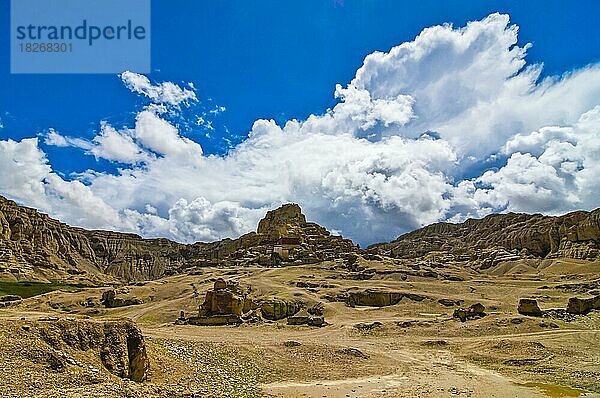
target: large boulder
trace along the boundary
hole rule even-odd
[[[207,291],[204,302],[200,306],[198,316],[187,318],[180,317],[176,322],[178,324],[186,323],[194,325],[209,326],[214,326],[236,324],[240,324],[243,322],[242,315],[248,313],[256,308],[252,300],[247,296],[249,289],[240,287],[238,283],[234,281],[229,281],[219,278],[214,283],[212,290]]]
[[[243,321],[240,316],[235,315],[231,314],[223,314],[225,315],[220,315],[200,316],[187,318],[187,323],[192,325],[205,326],[213,326],[234,325],[241,324]]]
[[[287,318],[288,325],[304,325],[320,327],[325,325],[325,321],[323,315],[312,315],[308,310],[302,309],[297,313]]]
[[[367,289],[368,290],[353,292],[348,292],[346,300],[345,299],[347,305],[352,307],[357,306],[365,306],[380,307],[394,305],[401,301],[404,295],[402,293],[379,290],[375,290]]]
[[[311,326],[320,327],[325,326],[326,323],[324,317],[322,316],[311,316],[308,322],[308,325]]]
[[[229,281],[219,278],[214,282],[214,286],[212,290],[207,291],[204,302],[200,307],[200,316],[229,315],[234,315],[238,318],[244,313],[253,309],[254,305],[251,299],[247,297],[247,292],[242,289],[237,282]]]
[[[262,302],[260,306],[263,318],[270,320],[278,320],[283,319],[296,314],[300,310],[302,306],[300,302],[284,300],[282,299],[269,299]]]
[[[600,295],[595,297],[587,298],[580,298],[574,297],[570,298],[567,307],[567,312],[573,314],[586,314],[593,310],[600,310]]]
[[[529,316],[541,316],[542,312],[535,299],[520,299],[517,310],[519,314]]]
[[[459,319],[462,323],[468,320],[480,318],[485,316],[485,306],[480,303],[473,303],[470,307],[466,308],[459,308],[454,311],[453,317]]]
[[[306,310],[302,310],[297,313],[287,318],[287,321],[288,325],[303,325],[308,324],[311,318],[311,316]]]
[[[243,311],[244,303],[244,298],[236,295],[232,292],[224,290],[222,291],[213,290],[206,293],[205,301],[202,307],[206,315],[222,315],[231,314],[241,316]]]
[[[462,301],[463,300],[456,300],[444,298],[438,300],[438,303],[446,307],[450,307],[457,306],[461,305]]]
[[[143,304],[143,301],[141,299],[131,296],[117,296],[116,290],[113,289],[103,292],[101,301],[103,305],[107,308],[114,308],[135,305]]]

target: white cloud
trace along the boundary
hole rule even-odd
[[[62,220],[66,220],[73,225],[92,228],[113,228],[132,231],[137,228],[119,215],[119,212],[105,202],[87,186],[78,181],[66,181],[52,171],[43,152],[38,147],[37,137],[16,142],[11,140],[0,141],[0,167],[3,171],[0,175],[0,185],[2,194],[21,203],[35,207]]]
[[[82,149],[88,151],[93,148],[93,144],[86,140],[81,138],[64,136],[57,131],[52,128],[51,127],[47,133],[39,134],[44,138],[44,142],[46,145],[60,147],[74,147]]]
[[[263,215],[266,209],[261,211],[256,209],[252,210],[241,207],[239,203],[224,201],[213,204],[205,198],[199,197],[189,203],[186,199],[179,199],[169,210],[169,225],[172,236],[180,240],[188,240],[192,236],[201,241],[211,241],[219,239],[224,235],[237,237],[246,232],[255,229],[259,218]]]
[[[509,211],[530,212],[560,213],[582,208],[589,209],[600,206],[599,196],[600,186],[595,176],[600,175],[600,105],[581,116],[578,122],[573,127],[546,127],[527,135],[517,135],[508,141],[503,150],[531,149],[524,153],[516,151],[512,153],[505,166],[496,171],[488,171],[472,182],[482,187],[472,190],[470,194],[474,198],[473,206],[477,208],[488,206],[491,210],[504,208]]]
[[[70,146],[69,142],[68,142],[66,137],[63,136],[57,132],[53,129],[50,129],[48,133],[45,135],[44,139],[44,143],[47,145],[61,147],[66,147]]]
[[[151,84],[150,80],[146,76],[132,72],[126,71],[121,74],[121,78],[125,85],[132,91],[150,98],[154,103],[177,106],[183,103],[197,100],[193,85],[188,82],[188,86],[193,90],[188,90],[170,82],[166,82],[156,85]]]
[[[481,21],[472,22],[462,29],[453,29],[451,25],[438,26],[426,29],[413,41],[393,48],[387,53],[375,52],[367,57],[350,85],[370,92],[373,99],[405,94],[410,95],[414,101],[412,122],[397,130],[389,130],[384,133],[415,137],[427,130],[435,131],[444,139],[449,141],[463,156],[474,155],[478,157],[494,152],[516,133],[528,133],[548,125],[568,125],[576,122],[580,115],[598,103],[600,96],[600,67],[594,66],[576,71],[559,78],[549,78],[537,84],[541,71],[541,65],[527,65],[524,58],[529,45],[517,46],[518,27],[509,25],[508,15],[493,14]]]
[[[180,136],[178,131],[175,127],[155,113],[150,110],[143,110],[137,116],[134,134],[137,141],[145,147],[161,155],[174,157],[180,161],[198,162],[202,156],[202,149],[200,145],[190,139]]]
[[[102,158],[123,163],[136,163],[149,159],[149,154],[147,153],[135,143],[131,131],[126,130],[122,131],[118,131],[107,123],[102,123],[100,134],[94,137],[92,141],[94,146],[88,151],[97,158]]]
[[[94,156],[129,164],[115,175],[90,170],[76,177],[79,181],[65,181],[53,173],[36,141],[0,141],[0,162],[19,176],[0,176],[0,191],[26,203],[43,208],[64,221],[137,232],[146,236],[164,236],[183,241],[209,240],[236,236],[254,229],[265,211],[287,201],[300,203],[308,217],[362,243],[393,239],[401,233],[432,222],[448,219],[456,221],[500,211],[518,211],[554,213],[599,207],[600,151],[600,67],[596,65],[538,82],[542,66],[527,66],[524,59],[527,47],[517,47],[517,27],[509,25],[508,17],[495,14],[459,29],[446,25],[425,29],[414,41],[367,56],[352,82],[345,87],[337,84],[334,94],[341,102],[321,115],[312,115],[303,121],[290,120],[281,127],[271,120],[256,120],[247,139],[223,156],[205,156],[199,144],[184,136],[163,117],[169,106],[197,98],[169,82],[153,86],[146,77],[126,72],[121,76],[126,85],[156,102],[138,113],[134,127],[117,130],[106,124],[92,141],[63,136],[52,131],[45,137],[47,145],[80,147]],[[14,163],[25,164],[25,168],[15,169]]]
[[[46,209],[45,203],[43,199],[45,195],[42,180],[51,172],[51,168],[47,163],[46,155],[38,148],[38,142],[37,138],[30,138],[17,142],[10,139],[5,141],[0,141],[0,180],[0,185],[2,194],[15,198],[31,206]]]
[[[154,156],[142,148],[134,141],[135,131],[125,129],[118,131],[106,122],[102,122],[100,132],[90,140],[65,136],[52,129],[48,133],[43,135],[45,144],[58,147],[76,147],[84,150],[86,154],[94,156],[97,159],[104,159],[129,164],[134,164],[149,160]]]
[[[226,107],[225,106],[221,106],[215,105],[215,107],[208,112],[214,115],[216,115],[222,113],[226,111]]]

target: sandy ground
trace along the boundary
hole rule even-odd
[[[463,282],[420,277],[404,273],[378,273],[369,280],[352,280],[334,263],[278,269],[205,269],[201,274],[176,276],[123,288],[123,292],[141,298],[145,304],[115,309],[80,305],[88,298],[97,300],[104,289],[89,289],[75,293],[55,292],[25,300],[20,304],[0,310],[1,323],[23,318],[32,319],[47,315],[101,320],[110,317],[127,317],[137,322],[146,337],[152,364],[151,377],[144,387],[130,386],[129,390],[148,396],[233,396],[320,397],[600,397],[600,310],[570,319],[527,317],[516,314],[519,297],[535,297],[543,309],[565,307],[570,296],[583,295],[600,287],[600,264],[561,260],[537,269],[514,264],[486,275],[474,275],[455,266],[451,271],[462,276]],[[205,327],[172,324],[180,313],[194,314],[217,275],[252,286],[255,296],[294,298],[310,303],[324,302],[327,327],[288,326],[284,321],[239,326]],[[381,288],[426,296],[421,302],[403,298],[398,304],[386,307],[351,307],[331,299],[349,289],[358,289]],[[445,307],[437,301],[443,298],[463,301],[463,307],[478,302],[486,306],[486,317],[462,323],[451,316],[455,307]],[[98,382],[86,392],[73,389],[71,396],[90,396],[104,382]],[[312,281],[325,287],[301,288],[295,286],[296,281]],[[390,270],[391,264],[383,262],[371,262],[366,265],[379,270]],[[15,377],[15,370],[5,367],[2,378]],[[39,376],[52,382],[51,371],[42,369]],[[53,386],[41,384],[40,391],[50,392]],[[370,329],[359,326],[380,322]]]

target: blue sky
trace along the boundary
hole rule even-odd
[[[320,115],[343,100],[332,95],[338,83],[345,87],[353,78],[367,55],[375,51],[387,52],[393,47],[412,40],[426,27],[449,23],[458,28],[496,12],[510,15],[510,23],[519,26],[518,47],[532,42],[525,58],[528,64],[544,64],[539,80],[549,76],[558,76],[600,61],[600,26],[597,22],[600,6],[597,1],[580,1],[568,4],[560,1],[423,1],[416,2],[384,1],[318,0],[286,1],[167,1],[153,0],[152,5],[152,73],[148,76],[153,83],[168,81],[183,86],[190,81],[195,86],[198,100],[178,113],[162,116],[178,127],[180,135],[201,144],[204,155],[223,155],[245,139],[257,119],[272,119],[282,126],[289,119],[303,120],[311,115]],[[0,121],[0,139],[20,140],[42,134],[52,128],[66,136],[91,140],[99,131],[101,121],[106,121],[117,129],[135,124],[136,117],[151,101],[128,90],[117,75],[10,75],[9,70],[9,6],[7,0],[0,5],[1,33],[0,50],[6,55],[0,59]],[[117,174],[124,165],[116,161],[86,154],[81,148],[46,145],[42,138],[39,144],[54,172],[66,181],[76,179],[75,174],[91,169],[99,173]],[[456,185],[458,180],[480,175],[488,168],[502,166],[511,154],[494,153],[501,164],[489,158],[493,151],[488,153],[464,155],[477,158],[457,171],[448,172],[448,183]],[[295,200],[295,195],[281,195],[277,198],[251,201],[246,207],[262,210],[280,200]],[[392,236],[424,223],[410,219],[405,225],[391,230],[388,234],[374,233],[372,239]],[[213,123],[213,132],[194,123],[195,117],[202,114]],[[326,211],[318,211],[314,205],[313,216],[333,226],[332,216]],[[157,205],[159,215],[166,217],[172,203]],[[349,225],[344,232],[356,238],[361,233]],[[83,218],[72,217],[67,221],[94,226]],[[436,219],[451,219],[460,210],[452,210]],[[385,205],[378,205],[375,213],[392,211]],[[227,109],[213,116],[209,111],[221,106]],[[510,205],[492,207],[494,211],[505,211]],[[593,105],[597,99],[594,92],[587,95]],[[578,206],[547,208],[551,212]],[[138,203],[132,207],[139,212],[144,207]],[[345,217],[352,217],[354,211],[346,209]],[[116,229],[140,230],[116,225]],[[528,133],[517,129],[510,134]],[[185,199],[190,202],[195,199],[191,194]],[[582,203],[579,207],[590,207],[589,202]]]
[[[152,78],[160,81],[193,82],[198,89],[201,100],[209,107],[212,101],[228,110],[215,120],[215,139],[205,139],[201,127],[186,133],[203,144],[205,152],[223,154],[229,142],[221,140],[222,135],[236,143],[246,135],[255,119],[271,118],[281,122],[293,118],[303,119],[312,113],[319,114],[336,103],[332,95],[335,84],[349,82],[367,54],[377,50],[385,51],[402,42],[411,40],[425,27],[448,22],[460,26],[496,11],[510,14],[512,23],[519,24],[521,41],[534,43],[527,58],[530,63],[543,62],[545,75],[559,74],[600,60],[600,26],[597,22],[600,4],[594,1],[580,1],[570,5],[560,1],[423,1],[418,2],[313,0],[305,1],[199,1],[183,0],[167,1],[153,0],[152,5]],[[0,98],[0,110],[4,128],[0,130],[3,137],[18,138],[26,137],[52,127],[71,135],[91,137],[98,128],[100,119],[130,124],[144,100],[132,95],[114,75],[10,75],[9,58],[4,56],[0,64],[0,84],[4,93]],[[49,154],[55,168],[64,172],[81,171],[97,163],[92,157],[69,153],[53,153],[50,149]],[[8,55],[9,1],[0,6],[3,31],[0,50]],[[110,163],[99,166],[111,168]]]

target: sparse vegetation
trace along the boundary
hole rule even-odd
[[[86,286],[74,284],[51,283],[31,282],[4,282],[0,282],[0,296],[9,295],[17,295],[23,298],[27,298],[57,290],[68,292],[74,292],[79,291]]]

